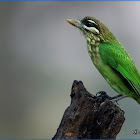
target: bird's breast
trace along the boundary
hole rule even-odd
[[[97,67],[100,63],[102,61],[99,50],[99,46],[100,42],[96,40],[87,39],[87,46],[88,52],[94,65]]]

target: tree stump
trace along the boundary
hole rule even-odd
[[[124,115],[124,111],[119,108],[116,104],[109,100],[109,96],[104,92],[100,92],[100,96],[95,96],[89,93],[86,89],[81,81],[76,81],[76,79],[73,83],[71,91],[71,103],[70,105],[65,111],[59,127],[55,135],[52,139],[115,139],[121,128],[125,120]]]

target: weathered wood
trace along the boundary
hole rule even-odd
[[[72,86],[71,95],[71,102],[70,106],[66,109],[62,119],[59,127],[53,139],[115,139],[120,130],[125,119],[124,116],[124,111],[119,108],[116,104],[109,100],[109,96],[104,92],[98,96],[94,96],[87,91],[81,81],[74,81]]]

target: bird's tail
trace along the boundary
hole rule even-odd
[[[139,105],[140,103],[140,99],[138,99],[136,100]]]
[[[140,97],[135,93],[134,93],[132,98],[133,98],[138,102],[136,103],[140,104]]]

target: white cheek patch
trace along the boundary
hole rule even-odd
[[[84,25],[83,26],[84,28],[94,33],[99,34],[99,30],[94,27],[88,27]]]

